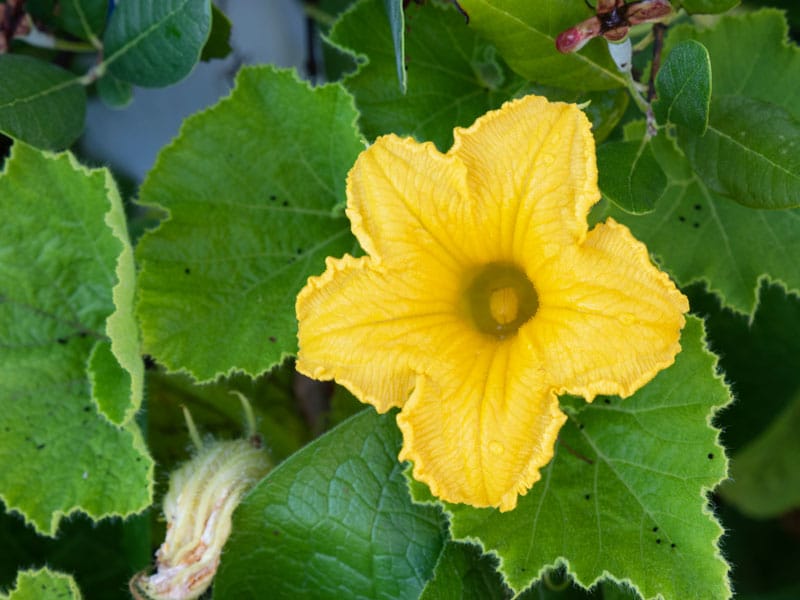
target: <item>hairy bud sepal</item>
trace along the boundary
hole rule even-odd
[[[231,531],[232,515],[245,493],[271,469],[269,458],[255,437],[248,440],[218,441],[205,444],[194,457],[171,475],[169,488],[163,502],[163,510],[167,523],[166,538],[156,554],[156,571],[153,575],[139,574],[131,582],[131,590],[136,596],[158,600],[187,600],[198,598],[210,585],[218,567],[222,549]]]

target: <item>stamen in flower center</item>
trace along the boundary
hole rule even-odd
[[[514,264],[497,262],[482,266],[473,277],[464,294],[464,298],[467,310],[475,326],[481,332],[502,340],[512,335],[535,314],[538,308],[538,297],[534,287],[522,270]]]

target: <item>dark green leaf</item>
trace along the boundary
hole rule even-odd
[[[235,512],[232,536],[226,546],[214,589],[215,599],[255,597],[337,599],[348,598],[416,599],[431,576],[444,543],[443,520],[437,509],[412,504],[397,456],[401,441],[394,414],[380,415],[369,409],[347,421],[294,455],[274,470],[251,491]]]
[[[718,441],[719,431],[709,423],[715,412],[730,401],[730,394],[721,379],[715,376],[716,358],[704,347],[702,321],[690,317],[681,338],[682,350],[675,363],[628,399],[598,397],[592,405],[575,398],[562,398],[562,407],[570,418],[561,431],[553,460],[542,472],[542,477],[520,501],[515,510],[503,513],[493,509],[477,509],[462,505],[445,505],[451,517],[452,538],[480,542],[485,551],[496,553],[501,561],[500,569],[512,590],[522,590],[540,577],[543,569],[564,562],[577,583],[588,588],[605,576],[630,583],[646,598],[723,600],[729,598],[728,567],[716,547],[723,530],[706,507],[706,493],[727,476],[727,460]],[[421,484],[414,484],[415,496]]]
[[[656,78],[656,87],[658,99],[652,106],[660,124],[673,123],[684,127],[696,135],[701,135],[706,131],[711,95],[711,65],[708,52],[703,45],[693,40],[687,40],[676,45],[669,53]]]
[[[122,80],[144,87],[160,87],[172,84],[186,77],[198,61],[209,34],[211,25],[211,15],[210,0],[126,0],[117,4],[109,22],[104,38],[105,63],[112,74]]]
[[[601,145],[597,151],[597,158],[599,174],[599,185],[603,195],[620,208],[632,214],[644,214],[652,211],[655,204],[667,188],[667,178],[653,154],[649,140],[642,139],[638,141],[628,141],[612,142]]]
[[[231,22],[227,16],[216,5],[212,5],[212,21],[210,33],[201,53],[201,60],[206,61],[225,58],[232,52],[232,48],[230,44]]]
[[[344,203],[345,176],[364,146],[355,127],[356,114],[351,98],[339,84],[312,89],[291,73],[265,67],[240,70],[233,94],[209,110],[186,120],[179,137],[162,152],[140,191],[140,202],[169,210],[170,218],[155,231],[144,236],[136,249],[141,266],[138,308],[146,351],[171,370],[185,370],[205,382],[236,369],[257,376],[296,351],[295,297],[309,276],[323,272],[325,256],[339,256],[357,247],[346,219],[333,208]]]
[[[85,40],[90,40],[97,37],[102,33],[105,26],[108,12],[108,0],[61,0],[59,14],[61,26],[68,32],[75,36]]]
[[[726,195],[746,206],[764,209],[782,209],[800,207],[800,123],[782,108],[773,104],[738,96],[715,96],[712,105],[711,119],[706,133],[701,137],[681,129],[679,139],[693,168],[711,190]]]
[[[502,57],[518,73],[530,81],[575,90],[602,90],[625,86],[625,80],[608,53],[606,42],[602,39],[594,40],[579,52],[561,55],[555,48],[555,40],[559,33],[592,16],[592,11],[580,2],[565,2],[561,0],[460,0],[460,4],[469,16],[470,24],[481,36],[496,45]]]
[[[723,498],[735,506],[745,514],[758,518],[766,518],[778,516],[800,507],[800,471],[797,467],[800,462],[800,388],[788,407],[774,419],[770,427],[758,438],[736,455],[731,467],[731,479],[721,487],[720,492]]]
[[[45,149],[62,149],[73,143],[83,131],[86,107],[86,94],[78,78],[63,69],[28,56],[4,54],[0,56],[0,131],[37,147]]]
[[[405,26],[402,0],[383,0],[389,23],[395,56],[397,77],[401,93],[405,94],[407,90],[407,77],[405,65]]]
[[[130,83],[120,80],[110,74],[107,74],[97,81],[96,86],[97,92],[102,102],[111,108],[123,108],[130,104],[133,98],[133,88]]]

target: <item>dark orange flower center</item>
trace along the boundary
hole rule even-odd
[[[464,293],[465,304],[470,317],[478,330],[482,333],[490,335],[498,339],[504,339],[512,335],[535,314],[538,308],[538,296],[533,285],[522,270],[514,264],[497,262],[483,266],[473,274]]]

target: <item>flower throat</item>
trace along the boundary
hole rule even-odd
[[[496,262],[484,266],[477,272],[464,293],[464,300],[473,323],[480,332],[503,340],[517,332],[520,326],[534,316],[538,308],[538,296],[532,284],[523,271],[513,264]]]

